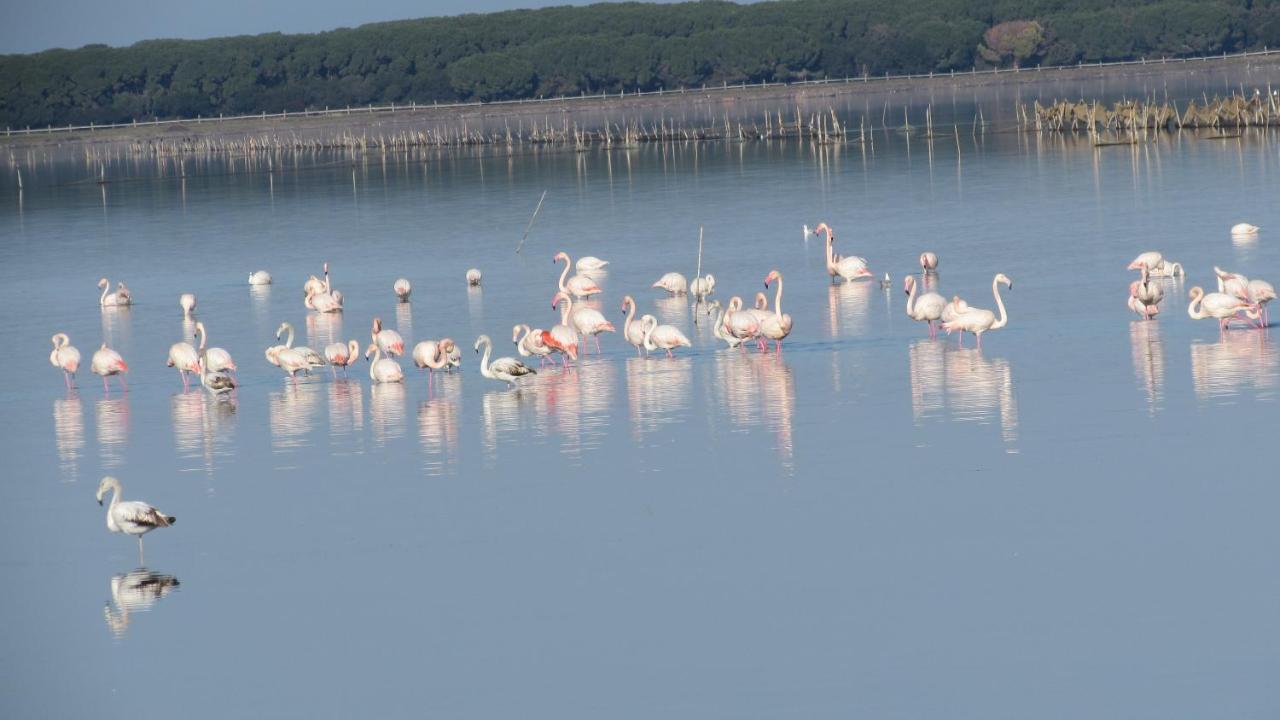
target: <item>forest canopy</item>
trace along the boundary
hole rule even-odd
[[[1280,46],[1280,0],[788,0],[747,5],[710,1],[666,5],[626,3],[527,10],[379,23],[315,34],[269,34],[200,40],[151,40],[118,49],[99,45],[21,55],[0,55],[0,123],[13,127],[120,122],[153,117],[190,117],[410,102],[493,100],[699,86],[711,84],[959,70],[1002,65],[1068,64],[1165,56],[1184,57]]]

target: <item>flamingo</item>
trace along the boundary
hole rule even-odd
[[[504,381],[511,387],[515,387],[517,379],[524,376],[536,374],[535,370],[510,357],[500,357],[490,363],[490,357],[492,350],[492,343],[488,335],[480,335],[477,339],[474,346],[476,353],[480,352],[480,347],[484,345],[484,351],[480,365],[481,375],[486,378]]]
[[[833,251],[834,233],[826,223],[822,223],[815,230],[815,235],[820,232],[825,234],[826,268],[834,283],[837,277],[843,278],[846,282],[864,278],[870,278],[874,275],[868,268],[867,259],[857,256],[839,257]]]
[[[555,351],[561,353],[563,362],[566,368],[570,359],[577,360],[579,338],[576,332],[570,325],[570,311],[572,307],[572,301],[568,294],[563,292],[557,292],[552,301],[552,309],[556,308],[563,299],[564,303],[561,309],[561,322],[542,334],[541,340],[543,344]]]
[[[290,350],[299,354],[307,364],[308,375],[309,373],[309,368],[314,366],[316,367],[324,365],[326,361],[319,353],[307,346],[300,346],[294,347],[293,343],[295,335],[293,326],[287,322],[283,322],[276,331],[276,339],[278,340],[282,334],[287,334],[287,338],[283,347],[286,350]]]
[[[304,305],[308,308],[324,313],[340,312],[343,308],[343,297],[341,292],[332,289],[328,263],[323,264],[323,280],[318,284],[311,282],[316,279],[313,275],[308,281],[304,289],[305,293]]]
[[[982,334],[989,330],[996,330],[1005,327],[1008,321],[1006,309],[999,291],[999,284],[1004,283],[1011,291],[1012,287],[1012,281],[1002,273],[996,273],[992,283],[992,292],[999,311],[999,318],[990,310],[975,308],[970,308],[959,314],[952,321],[943,323],[943,327],[949,335],[954,330],[960,330],[959,343],[963,344],[963,333],[967,331],[974,334],[977,339],[977,345],[980,350]]]
[[[930,338],[936,338],[936,330],[934,323],[940,321],[947,302],[943,296],[935,292],[927,292],[917,298],[917,284],[914,276],[909,275],[904,278],[904,291],[908,296],[906,307],[906,315],[914,320],[926,322]]]
[[[251,286],[266,285],[272,284],[272,277],[268,271],[260,270],[249,273],[248,282]]]
[[[297,349],[278,345],[270,348],[266,351],[267,359],[287,373],[293,384],[296,388],[296,373],[301,371],[309,375],[312,365],[304,354]]]
[[[451,373],[454,368],[460,368],[461,362],[461,351],[451,339],[445,338],[449,343],[449,348],[447,352],[447,366],[446,371]]]
[[[569,315],[572,326],[581,337],[593,337],[597,348],[597,354],[602,354],[598,337],[601,332],[616,332],[615,327],[598,311],[592,308],[584,307],[577,307],[570,310]],[[565,300],[571,306],[572,300],[566,295]]]
[[[104,277],[100,279],[97,286],[103,290],[100,297],[100,306],[105,307],[110,307],[127,306],[131,305],[131,297],[127,290],[122,283],[119,284],[117,292],[108,294],[110,286],[108,279]]]
[[[704,300],[714,291],[715,283],[715,279],[712,274],[708,274],[702,277],[696,277],[690,285],[690,291],[696,300],[700,301]]]
[[[1159,312],[1159,304],[1164,296],[1164,292],[1160,285],[1149,283],[1150,274],[1146,266],[1141,266],[1141,279],[1130,284],[1129,308],[1146,319],[1154,318]]]
[[[97,491],[96,499],[101,507],[105,495],[109,492],[113,494],[106,514],[106,523],[109,531],[115,533],[119,532],[137,537],[138,541],[140,564],[144,564],[142,536],[158,527],[171,527],[176,521],[176,517],[168,515],[147,503],[140,501],[121,501],[122,486],[116,477],[105,476],[101,481]]]
[[[609,262],[593,256],[582,256],[577,261],[575,265],[576,270],[580,273],[585,272],[597,271],[603,269]]]
[[[104,393],[109,392],[107,378],[114,375],[118,377],[122,389],[126,393],[128,389],[123,374],[128,372],[128,367],[119,353],[109,348],[104,342],[91,358],[91,372],[100,375],[103,379]]]
[[[665,350],[669,358],[674,356],[672,350],[677,347],[691,347],[691,342],[679,329],[671,325],[659,325],[656,316],[646,314],[640,319],[644,329],[643,342],[645,349],[651,351],[657,349]]]
[[[783,278],[780,272],[774,269],[765,277],[764,284],[767,289],[773,280],[777,280],[777,288],[774,301],[774,314],[761,324],[760,329],[761,336],[766,339],[771,339],[775,341],[775,351],[780,353],[781,341],[789,335],[792,329],[793,323],[791,316],[781,312],[781,299],[783,291]]]
[[[938,256],[933,251],[925,251],[920,254],[919,261],[923,273],[933,273],[937,271],[938,263]]]
[[[197,368],[202,385],[216,396],[224,395],[233,391],[237,385],[233,377],[225,371],[217,371],[209,369],[209,351],[202,348],[200,352],[200,359]]]
[[[1249,280],[1247,288],[1249,301],[1258,306],[1261,313],[1261,322],[1263,327],[1269,326],[1269,316],[1267,308],[1267,304],[1277,297],[1274,287],[1268,282],[1260,279]]]
[[[393,285],[393,291],[401,302],[408,302],[411,292],[411,284],[409,280],[405,278],[398,278]]]
[[[738,345],[759,335],[760,329],[760,320],[749,311],[742,311],[742,299],[738,296],[733,296],[723,314],[722,325],[723,334],[736,340]]]
[[[195,326],[195,333],[199,340],[199,345],[197,349],[202,355],[207,355],[207,359],[201,359],[208,371],[215,372],[237,371],[237,367],[228,351],[219,347],[208,348],[206,353],[207,332],[203,322],[197,322]]]
[[[64,380],[69,390],[74,387],[74,376],[78,369],[81,359],[78,349],[70,345],[68,335],[64,333],[57,333],[51,337],[53,349],[49,357],[50,363],[64,372]]]
[[[402,382],[404,378],[403,371],[397,361],[390,357],[382,358],[382,348],[376,343],[371,343],[367,348],[365,354],[367,360],[372,354],[373,358],[371,363],[369,373],[371,380],[375,383],[383,383]]]
[[[636,313],[636,306],[634,298],[627,294],[622,301],[622,311],[626,317],[624,324],[623,336],[625,340],[636,348],[638,356],[642,354],[642,349],[645,345],[645,329],[643,321],[637,322],[633,320]]]
[[[1196,286],[1191,289],[1189,295],[1191,301],[1188,310],[1188,315],[1193,319],[1218,319],[1221,330],[1226,330],[1231,320],[1240,320],[1239,314],[1243,313],[1249,319],[1257,321],[1260,315],[1255,305],[1246,300],[1224,293],[1210,293],[1206,295],[1202,287]]]
[[[713,336],[726,342],[730,348],[736,348],[744,341],[726,333],[724,329],[723,321],[725,312],[719,300],[715,300],[708,308],[708,315],[715,314],[715,320],[712,328]]]
[[[583,298],[603,292],[594,281],[585,275],[578,274],[568,277],[572,265],[570,257],[565,252],[558,252],[553,259],[553,264],[561,261],[565,261],[565,267],[559,280],[558,287],[561,292],[570,293],[576,297]]]
[[[179,304],[183,312],[184,317],[189,318],[196,308],[197,301],[195,295],[191,293],[183,293],[179,299]]]
[[[473,287],[477,287],[481,285],[482,275],[481,271],[475,268],[471,268],[466,271],[465,277],[468,285]]]
[[[318,294],[326,292],[325,283],[316,276],[312,274],[304,284],[304,297]]]
[[[1231,235],[1256,235],[1260,229],[1260,227],[1247,223],[1239,223],[1231,227]]]
[[[179,372],[185,390],[189,389],[189,379],[186,374],[199,372],[199,356],[196,350],[191,344],[183,341],[171,345],[168,353],[167,366],[176,368]]]
[[[416,344],[412,353],[412,357],[415,364],[419,369],[427,369],[429,373],[429,387],[433,381],[435,370],[445,368],[448,364],[448,353],[454,344],[452,340],[446,338],[439,341],[431,340],[425,340]]]
[[[1171,261],[1163,259],[1155,266],[1149,270],[1152,277],[1171,277],[1180,276],[1185,277],[1185,272],[1181,263]]]
[[[526,324],[518,324],[513,327],[512,341],[516,344],[519,354],[524,357],[540,357],[540,367],[544,367],[548,355],[552,352],[551,348],[544,344],[541,340],[543,329],[532,329]]]
[[[688,289],[688,281],[681,273],[675,272],[668,272],[661,277],[650,286],[662,289],[673,295],[682,295],[687,293]]]
[[[325,359],[331,367],[332,374],[336,377],[336,367],[342,367],[346,377],[348,367],[355,363],[360,354],[358,341],[353,339],[344,344],[339,342],[331,343],[324,348]]]
[[[379,347],[383,352],[391,356],[402,355],[404,351],[404,342],[402,337],[397,331],[389,329],[383,329],[380,318],[374,317],[371,335],[372,339]]]
[[[1248,300],[1248,291],[1249,279],[1245,276],[1236,273],[1225,271],[1214,265],[1214,271],[1217,278],[1218,292],[1225,293],[1244,300]]]

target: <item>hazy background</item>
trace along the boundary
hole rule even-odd
[[[95,43],[118,46],[155,38],[176,38],[193,39],[272,32],[316,32],[374,22],[538,7],[597,4],[581,0],[435,0],[428,2],[409,0],[372,0],[356,3],[333,0],[226,0],[216,3],[173,3],[166,0],[117,0],[107,3],[96,0],[50,0],[37,4],[5,0],[3,7],[4,22],[0,24],[0,53],[29,53],[56,47],[73,48]]]

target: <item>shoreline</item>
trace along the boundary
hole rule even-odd
[[[731,123],[756,122],[776,116],[799,134],[802,119],[813,119],[849,102],[877,97],[964,91],[982,92],[1026,89],[1058,84],[1080,84],[1162,78],[1165,82],[1228,72],[1266,72],[1280,78],[1280,52],[1254,55],[1045,69],[1003,70],[997,73],[963,73],[883,79],[853,79],[815,83],[666,91],[643,95],[601,96],[461,105],[404,106],[389,110],[379,108],[229,119],[203,118],[109,128],[43,131],[0,136],[0,144],[11,151],[66,151],[82,148],[91,155],[95,148],[129,149],[156,146],[155,154],[278,148],[321,147],[326,141],[344,141],[341,146],[363,149],[395,146],[397,138],[426,137],[425,145],[511,144],[513,136],[546,131],[560,136],[555,142],[575,144],[579,134],[617,132],[622,141],[624,127],[672,121],[670,136],[658,140],[715,139],[695,136],[706,128],[729,131]],[[702,125],[688,124],[688,115],[703,115]],[[678,131],[675,124],[678,116],[684,117]]]

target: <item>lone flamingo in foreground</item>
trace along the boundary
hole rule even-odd
[[[975,308],[970,308],[959,314],[949,322],[944,322],[943,327],[948,334],[956,330],[960,331],[959,344],[963,345],[963,333],[967,331],[974,334],[977,339],[977,348],[981,349],[982,336],[986,331],[1000,329],[1006,326],[1008,322],[1008,316],[999,289],[1001,282],[1012,290],[1012,281],[1002,273],[997,273],[994,278],[992,284],[992,292],[999,311],[999,318],[990,310]]]
[[[139,559],[140,565],[144,564],[143,545],[143,535],[159,527],[171,527],[176,521],[176,517],[165,514],[149,504],[141,501],[121,501],[122,488],[120,483],[115,477],[105,476],[101,481],[97,491],[96,499],[101,507],[105,495],[109,492],[113,494],[106,514],[106,524],[109,531],[115,533],[122,533],[134,536],[138,539]]]
[[[69,344],[69,337],[64,333],[58,333],[52,336],[53,350],[50,355],[50,363],[64,372],[64,378],[67,388],[70,389],[74,387],[74,377],[81,361],[79,350]]]
[[[492,343],[488,335],[480,335],[475,342],[474,349],[478,353],[483,345],[484,351],[480,365],[481,375],[486,378],[498,380],[505,382],[511,387],[515,387],[517,379],[530,375],[536,374],[536,371],[511,357],[501,357],[490,362],[490,356],[492,352]]]
[[[108,376],[117,376],[123,392],[127,392],[128,388],[123,375],[128,372],[128,366],[119,353],[107,347],[104,342],[91,358],[91,371],[103,377],[104,393],[109,393]]]

